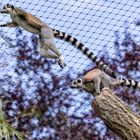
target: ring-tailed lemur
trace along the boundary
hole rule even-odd
[[[120,85],[122,86],[126,86],[135,88],[139,88],[140,90],[140,82],[137,82],[133,80],[129,80],[122,78],[117,78],[115,79],[111,77],[99,69],[95,68],[97,69],[93,69],[87,73],[81,78],[77,78],[76,80],[73,80],[70,87],[73,88],[77,88],[82,89],[93,94],[93,95],[97,95],[99,94],[101,89],[105,87],[107,87],[111,89]]]
[[[31,14],[19,8],[9,4],[6,4],[0,12],[1,13],[11,14],[10,15],[10,16],[12,20],[13,21],[2,25],[0,25],[0,27],[21,27],[26,30],[34,34],[38,34],[39,36],[39,42],[40,46],[38,49],[39,53],[48,58],[56,59],[57,60],[59,65],[62,67],[65,65],[63,56],[61,54],[54,44],[53,41],[54,37],[64,40],[70,43],[75,46],[75,47],[81,51],[90,59],[94,62],[95,62],[98,67],[105,72],[111,76],[115,78],[117,78],[116,77],[113,71],[106,65],[100,60],[91,52],[90,53],[89,49],[84,46],[84,44],[83,44],[75,38],[70,35],[67,35],[66,33],[58,31],[59,30],[52,29],[47,25],[39,19]],[[50,50],[54,53],[50,53],[49,51]]]

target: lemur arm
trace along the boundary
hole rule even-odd
[[[15,22],[10,22],[0,25],[0,27],[18,27],[18,24]]]
[[[100,89],[101,81],[100,77],[96,77],[98,78],[93,79],[93,83],[95,86],[95,92],[97,96],[100,92]]]
[[[8,12],[6,10],[2,9],[1,8],[0,13],[4,14],[8,14]]]

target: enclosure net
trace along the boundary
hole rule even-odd
[[[9,120],[10,124],[23,133],[27,140],[31,140],[35,139],[40,140],[46,140],[50,139],[59,140],[89,140],[98,139],[100,140],[119,139],[116,135],[111,132],[97,116],[91,107],[91,103],[94,97],[86,92],[72,89],[69,86],[71,81],[76,78],[83,75],[87,71],[97,66],[73,46],[61,40],[54,39],[55,44],[59,49],[65,58],[66,66],[63,70],[55,61],[45,58],[36,52],[37,46],[37,36],[27,32],[20,28],[0,28],[0,61],[0,84],[4,91],[0,94],[3,104],[3,108],[7,120]],[[13,4],[15,6],[20,7],[38,17],[52,28],[65,32],[80,40],[91,51],[117,73],[118,76],[139,81],[140,77],[140,27],[136,25],[139,16],[140,7],[139,9],[140,2],[135,0],[63,0],[46,0],[6,0],[1,2],[1,8],[7,3]],[[116,91],[118,96],[124,100],[133,110],[140,114],[140,95],[138,90],[130,89],[126,87],[119,87]],[[9,15],[4,14],[0,14],[0,18],[1,24],[11,21]]]

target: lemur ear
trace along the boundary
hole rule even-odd
[[[13,5],[11,5],[12,10],[15,9]]]
[[[10,4],[8,2],[6,6],[9,8],[10,6]]]
[[[13,10],[14,8],[14,6],[9,4],[8,2],[3,8],[3,9],[10,8]]]

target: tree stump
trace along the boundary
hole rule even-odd
[[[94,101],[92,102],[92,106],[94,110],[104,122],[107,126],[109,128],[121,138],[124,140],[140,140],[140,116],[138,115],[130,109],[126,103],[125,103],[114,94],[113,94],[111,90],[107,88],[104,88],[99,95],[95,97]]]

